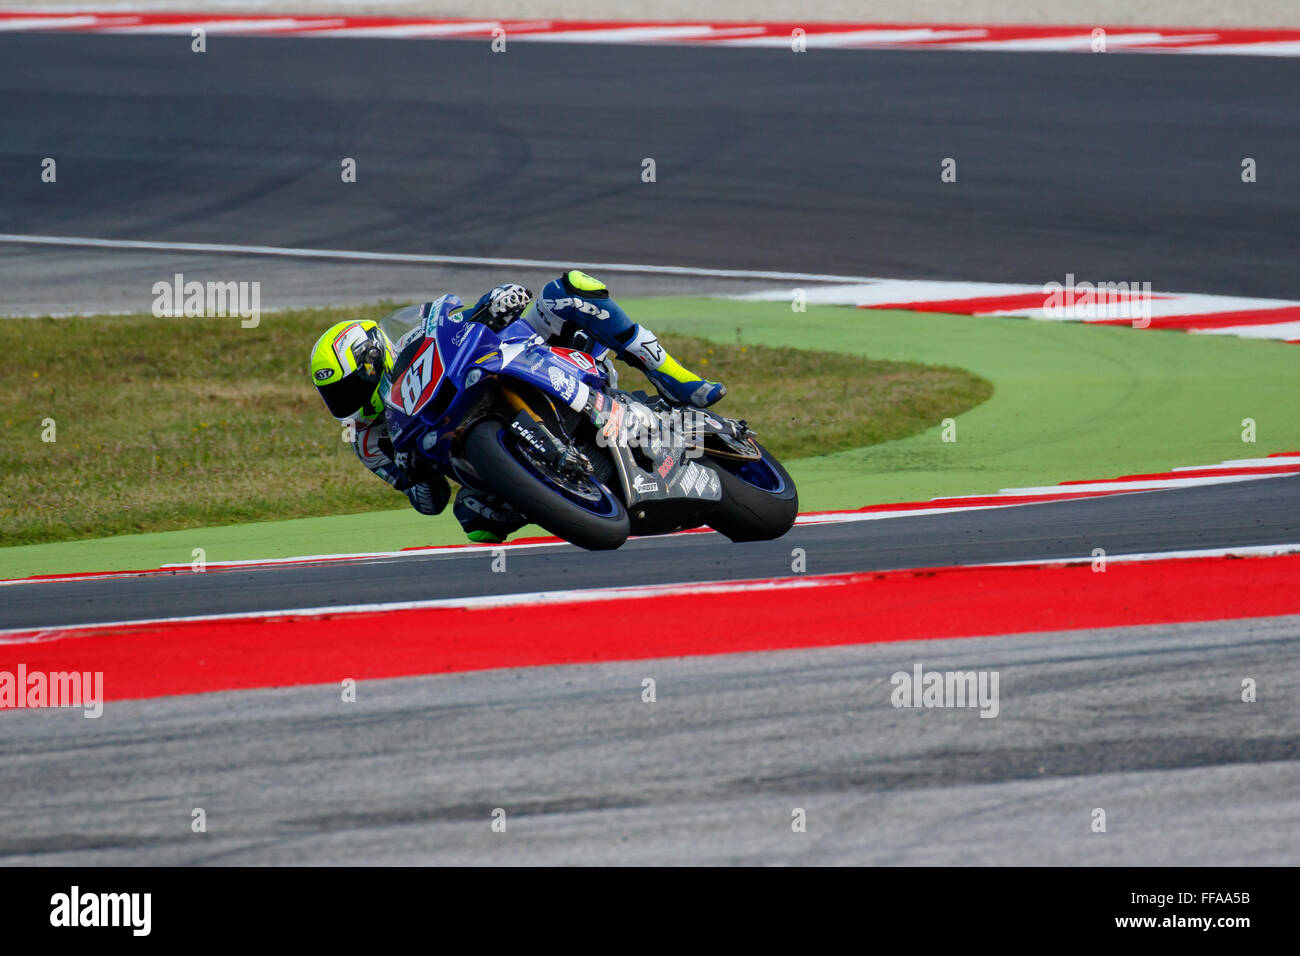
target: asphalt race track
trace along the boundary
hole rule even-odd
[[[1286,297],[1294,292],[1294,263],[1300,255],[1300,115],[1294,108],[1300,60],[1268,57],[870,52],[816,52],[516,44],[496,55],[486,43],[212,37],[207,54],[192,54],[186,37],[0,36],[0,232],[717,267],[896,277],[926,277],[1038,283],[1076,276],[1151,282],[1156,290]],[[6,288],[65,250],[0,249],[0,280]],[[58,160],[58,183],[40,182],[41,159]],[[342,158],[357,159],[357,183],[340,182]],[[957,159],[957,183],[939,181],[945,157]],[[1241,183],[1244,157],[1257,160],[1258,182]],[[656,183],[641,182],[642,160],[655,159]]]
[[[0,590],[0,629],[48,627],[205,614],[294,609],[491,594],[789,576],[793,547],[805,549],[808,573],[814,574],[1088,557],[1099,546],[1110,555],[1300,543],[1300,477],[1290,477],[966,512],[797,527],[778,541],[736,545],[714,534],[635,539],[616,552],[592,553],[568,546],[511,552],[504,573],[490,573],[492,549],[314,565],[154,576],[14,585]]]
[[[1293,865],[1300,812],[1299,617],[1244,621],[825,649],[485,672],[362,683],[356,704],[341,704],[337,684],[111,703],[98,721],[67,710],[10,712],[0,742],[0,863],[11,864],[772,864]],[[1004,708],[989,721],[970,709],[894,710],[889,677],[919,661],[929,668],[1000,670]],[[1237,698],[1243,675],[1260,680],[1261,698],[1248,706]],[[1090,832],[1092,809],[1107,810],[1107,833]],[[658,702],[642,703],[641,680],[656,678]],[[193,808],[207,813],[207,834],[190,832]],[[807,811],[807,833],[791,832],[792,809]],[[492,810],[507,811],[507,832],[492,833]]]
[[[497,671],[364,682],[357,704],[341,705],[334,684],[110,703],[102,720],[85,721],[77,711],[10,711],[1,748],[0,863],[356,864],[761,863],[1138,865],[1143,864],[1293,864],[1300,816],[1300,618],[1286,617],[1059,633]],[[484,574],[482,556],[14,586],[4,589],[4,626],[447,594],[783,573],[792,546],[805,546],[815,572],[1088,554],[1294,542],[1299,479],[1279,479],[976,512],[799,528],[777,543],[725,546],[710,534],[640,540],[611,555],[586,555],[566,546],[511,555],[508,574]],[[1003,712],[986,722],[971,710],[898,711],[890,705],[890,675],[921,660],[930,669],[996,669],[1002,676]],[[1261,700],[1246,706],[1237,697],[1243,676],[1260,681]],[[1088,829],[1096,806],[1110,815],[1105,835]],[[195,806],[208,814],[208,833],[188,829]],[[808,833],[790,832],[793,809],[807,812]],[[639,697],[647,675],[660,687],[652,706]],[[490,830],[496,808],[507,810],[507,834]]]
[[[504,56],[479,43],[212,38],[201,56],[181,37],[7,35],[0,40],[0,232],[1013,282],[1090,278],[1149,281],[1159,290],[1292,297],[1300,219],[1300,60],[1260,57],[769,51],[513,44]],[[1300,859],[1300,616],[463,673],[362,682],[353,705],[331,684],[110,702],[99,721],[72,710],[6,711],[0,736],[0,864],[520,864],[569,863],[1293,865]],[[566,546],[512,550],[506,574],[487,574],[488,551],[0,587],[0,629],[468,595],[789,575],[791,548],[805,549],[809,574],[983,563],[1300,542],[1300,479],[1292,477],[962,513],[801,526],[776,543],[733,545],[707,534],[636,540],[614,554],[591,555]],[[150,285],[176,267],[267,281],[267,304],[404,298],[476,272],[0,244],[0,311],[148,310]],[[927,668],[999,671],[1003,712],[985,721],[972,709],[899,710],[890,705],[890,675],[922,660]],[[639,277],[635,292],[734,289]],[[58,158],[57,185],[38,180],[44,156]],[[358,183],[339,182],[341,158],[358,159]],[[958,183],[940,183],[942,158],[958,159]],[[1258,161],[1259,182],[1240,182],[1246,156]],[[1245,677],[1259,681],[1256,703],[1239,700]],[[640,182],[644,157],[656,159],[657,182]],[[656,678],[658,701],[641,701],[643,678]],[[1108,811],[1107,833],[1090,831],[1096,807]],[[791,832],[793,809],[807,811],[807,833]],[[191,812],[206,810],[207,833],[191,832]],[[507,811],[507,833],[491,831],[493,809]]]

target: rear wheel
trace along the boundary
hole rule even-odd
[[[488,489],[506,500],[531,521],[560,537],[588,550],[605,550],[619,548],[629,536],[629,518],[621,500],[606,486],[590,477],[577,479],[556,474],[543,464],[530,458],[497,420],[488,419],[474,426],[465,438],[464,454]]]
[[[798,496],[794,483],[782,465],[763,448],[755,443],[762,454],[756,462],[721,458],[710,458],[708,463],[721,477],[722,498],[708,519],[708,525],[732,540],[737,542],[775,539],[785,534],[792,527],[798,512]]]

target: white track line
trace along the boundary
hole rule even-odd
[[[750,35],[762,32],[762,26],[733,29],[716,28],[708,25],[670,25],[650,27],[635,27],[558,31],[530,34],[513,33],[512,38],[519,41],[572,43],[579,42],[602,43],[614,42],[629,43],[654,43],[666,40],[707,40],[735,35]],[[783,40],[788,45],[789,37]]]
[[[0,234],[0,243],[8,244],[182,252],[217,253],[293,258],[315,258],[398,263],[551,269],[573,268],[578,260],[552,260],[374,252],[220,243],[175,242],[13,234]],[[847,283],[867,283],[878,281],[873,278],[772,271],[723,269],[619,263],[586,263],[585,268],[595,271],[692,276],[697,277]]]
[[[1147,491],[1183,488],[1277,478],[1286,475],[1275,474],[1249,474],[1159,479],[1147,481],[1102,481],[1068,485],[1045,486],[1036,488],[1017,488],[1000,490],[1000,494],[1014,496],[1051,494],[1065,492],[1087,492],[1091,493],[1118,490]]]
[[[1172,472],[1191,472],[1223,468],[1245,468],[1283,466],[1300,466],[1300,456],[1280,455],[1273,457],[1242,459],[1225,461],[1218,465],[1184,466],[1173,468]]]
[[[295,617],[313,617],[436,609],[475,609],[652,598],[792,589],[844,584],[844,574],[799,578],[759,579],[680,584],[571,589],[397,602],[331,606],[87,623],[55,627],[0,629],[0,644],[32,643],[57,639],[68,632],[75,631],[193,622],[227,621]],[[21,635],[20,639],[4,639],[14,635]]]
[[[189,34],[198,27],[211,34],[240,34],[267,33],[302,30],[312,22],[290,18],[281,19],[218,21],[199,19],[190,21],[162,24],[145,24],[103,27],[95,32],[107,34],[150,35]],[[345,21],[337,20],[341,26]]]
[[[1090,51],[1094,42],[1090,28],[1081,28],[1080,32],[1050,37],[951,43],[943,47],[960,50],[986,50],[1016,52],[1049,52]],[[1127,34],[1108,32],[1105,39],[1107,49],[1137,46],[1158,43],[1203,44],[1214,40],[1217,34],[1164,34],[1152,32]],[[1143,50],[1139,52],[1160,52],[1157,50]]]
[[[806,33],[803,38],[806,49],[918,43],[929,41],[986,37],[987,31],[980,28],[944,31],[921,27],[912,29],[874,29],[855,31]],[[732,46],[759,47],[785,49],[790,47],[792,39],[788,33],[756,37],[718,40],[717,46]]]
[[[1247,55],[1294,56],[1300,55],[1300,41],[1262,41],[1253,43],[1229,44],[1210,44],[1187,47],[1181,47],[1158,51],[1159,52],[1230,55],[1242,54]]]
[[[1300,541],[1298,543],[1168,551],[1164,552],[1149,552],[1115,555],[1106,554],[1104,558],[1105,563],[1134,563],[1169,560],[1181,560],[1203,558],[1248,557],[1269,557],[1300,553]],[[1011,567],[1077,564],[1091,564],[1096,558],[1090,555],[1071,558],[1002,562],[986,565],[990,567]]]
[[[905,517],[946,514],[1011,507],[1027,503],[1009,501],[1004,503],[993,503],[981,505],[960,505],[948,507],[923,507],[906,509],[863,512],[859,511],[835,512],[802,516],[796,519],[795,525],[809,525],[866,521]],[[944,499],[933,499],[938,502]]]
[[[466,33],[485,33],[503,27],[499,20],[458,24],[439,24],[396,26],[365,26],[335,28],[331,27],[318,28],[314,25],[299,35],[304,37],[345,38],[380,38],[414,39],[444,37],[453,37]]]
[[[1300,321],[1289,321],[1280,323],[1231,326],[1214,328],[1190,329],[1191,334],[1208,335],[1223,335],[1247,338],[1291,340],[1289,339],[1300,339]]]
[[[77,16],[57,18],[44,17],[14,18],[0,20],[0,32],[36,31],[40,30],[78,28],[93,26],[98,23],[100,18],[93,16]]]

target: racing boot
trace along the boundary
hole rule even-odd
[[[500,544],[510,535],[526,524],[526,520],[506,502],[493,495],[477,492],[462,486],[457,493],[453,507],[453,513],[470,540],[477,543]]]
[[[546,285],[525,319],[536,318],[551,335],[564,335],[568,324],[583,329],[629,364],[642,370],[663,396],[676,403],[707,407],[726,395],[726,386],[702,378],[684,367],[665,350],[651,330],[634,322],[610,296],[608,288],[597,279],[577,270],[571,270]]]

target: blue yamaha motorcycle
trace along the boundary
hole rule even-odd
[[[398,309],[381,320],[381,327],[398,349],[393,368],[380,383],[394,448],[423,458],[452,480],[505,499],[531,521],[562,538],[590,550],[617,549],[629,536],[662,534],[707,525],[736,542],[778,538],[792,527],[798,508],[797,490],[787,471],[756,440],[747,423],[617,387],[617,374],[607,352],[580,333],[567,346],[550,345],[522,318],[497,331],[464,317],[460,298],[448,294],[432,303]]]

